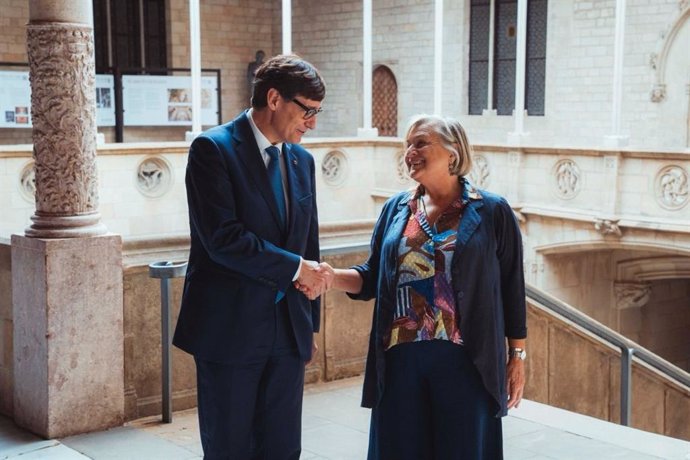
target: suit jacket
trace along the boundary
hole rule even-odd
[[[483,381],[485,387],[496,402],[496,416],[507,414],[506,365],[505,338],[526,338],[526,310],[521,236],[518,224],[510,206],[502,197],[482,190],[478,193],[482,198],[469,200],[458,227],[455,250],[451,264],[451,283],[457,311],[456,317],[464,344]],[[353,267],[363,278],[362,291],[349,297],[361,300],[376,298],[365,375],[362,406],[373,407],[379,403],[385,384],[385,364],[384,337],[390,329],[396,305],[397,267],[398,249],[402,235],[410,215],[409,201],[414,193],[408,191],[397,194],[386,202],[374,230],[371,243],[371,253],[366,263]]]
[[[301,256],[308,260],[319,260],[319,242],[315,187],[315,167],[313,157],[299,145],[283,144],[286,164],[289,211],[287,228],[279,222],[277,206],[270,184],[266,167],[261,156],[246,111],[231,122],[208,130],[195,139],[190,148],[186,173],[186,184],[190,223],[191,245],[180,313],[173,340],[174,345],[204,360],[226,363],[240,362],[267,355],[274,339],[275,309],[287,307],[300,355],[305,361],[311,357],[313,332],[318,332],[320,317],[320,300],[310,301],[292,285],[292,279],[299,266]],[[275,303],[277,291],[285,293],[285,302]]]

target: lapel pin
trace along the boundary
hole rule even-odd
[[[296,165],[298,164],[297,160],[294,160],[293,158],[293,165],[297,166]]]

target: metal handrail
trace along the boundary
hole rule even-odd
[[[632,403],[632,363],[634,357],[681,384],[690,389],[690,374],[675,366],[631,340],[612,330],[560,300],[551,296],[527,283],[526,288],[526,297],[535,301],[547,309],[560,315],[603,340],[621,349],[621,425],[630,426],[630,419]]]

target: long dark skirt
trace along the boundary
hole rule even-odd
[[[501,460],[503,456],[501,419],[494,416],[498,410],[496,403],[483,386],[478,372],[469,357],[464,347],[447,341],[434,340],[402,344],[395,346],[386,352],[385,388],[381,402],[372,412],[368,459],[374,460]]]

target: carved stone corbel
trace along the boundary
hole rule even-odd
[[[666,96],[666,84],[656,84],[652,89],[650,96],[652,102],[658,103],[664,100]]]
[[[614,282],[614,288],[616,299],[616,309],[621,310],[632,308],[641,308],[646,305],[649,300],[651,293],[651,284],[643,282],[623,281]]]
[[[619,220],[612,220],[606,219],[596,218],[594,224],[595,230],[604,236],[613,235],[611,236],[621,237],[622,233],[618,225]]]

